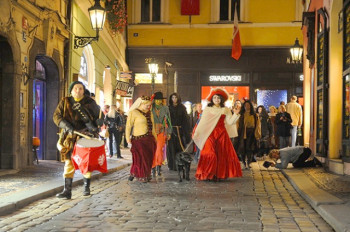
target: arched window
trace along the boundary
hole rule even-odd
[[[87,45],[83,50],[81,58],[79,74],[78,79],[79,81],[83,82],[86,87],[91,93],[95,93],[95,87],[96,89],[95,82],[95,65],[93,51],[91,45]]]

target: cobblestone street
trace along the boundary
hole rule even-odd
[[[285,178],[280,171],[260,169],[259,163],[254,163],[252,170],[244,170],[244,177],[218,182],[198,181],[194,180],[195,165],[192,165],[191,180],[179,183],[177,173],[168,171],[163,166],[163,176],[157,178],[146,184],[135,181],[127,182],[129,168],[110,174],[92,182],[92,195],[88,197],[82,197],[82,186],[74,187],[72,200],[60,200],[52,197],[38,201],[10,215],[0,217],[0,231],[159,231],[277,231],[333,231],[331,227],[304,201]]]

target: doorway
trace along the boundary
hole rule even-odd
[[[45,82],[40,80],[35,80],[33,83],[33,137],[38,137],[41,141],[40,145],[37,150],[38,159],[44,159],[43,148],[44,145],[46,141],[45,142],[44,129],[44,123],[46,120],[45,108],[46,102],[46,89]]]

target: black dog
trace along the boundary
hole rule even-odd
[[[186,152],[181,152],[176,154],[176,161],[179,177],[179,182],[182,182],[182,178],[187,179],[185,180],[190,180],[189,175],[190,171],[191,161],[193,160],[190,153]],[[181,176],[181,171],[183,172]]]

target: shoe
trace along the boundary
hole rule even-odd
[[[124,156],[123,158],[120,154],[118,157],[117,155],[117,158],[122,159],[124,159]]]
[[[133,181],[134,177],[135,176],[130,175],[128,179],[129,181]]]
[[[113,156],[114,155],[109,155],[109,158],[112,158]]]

